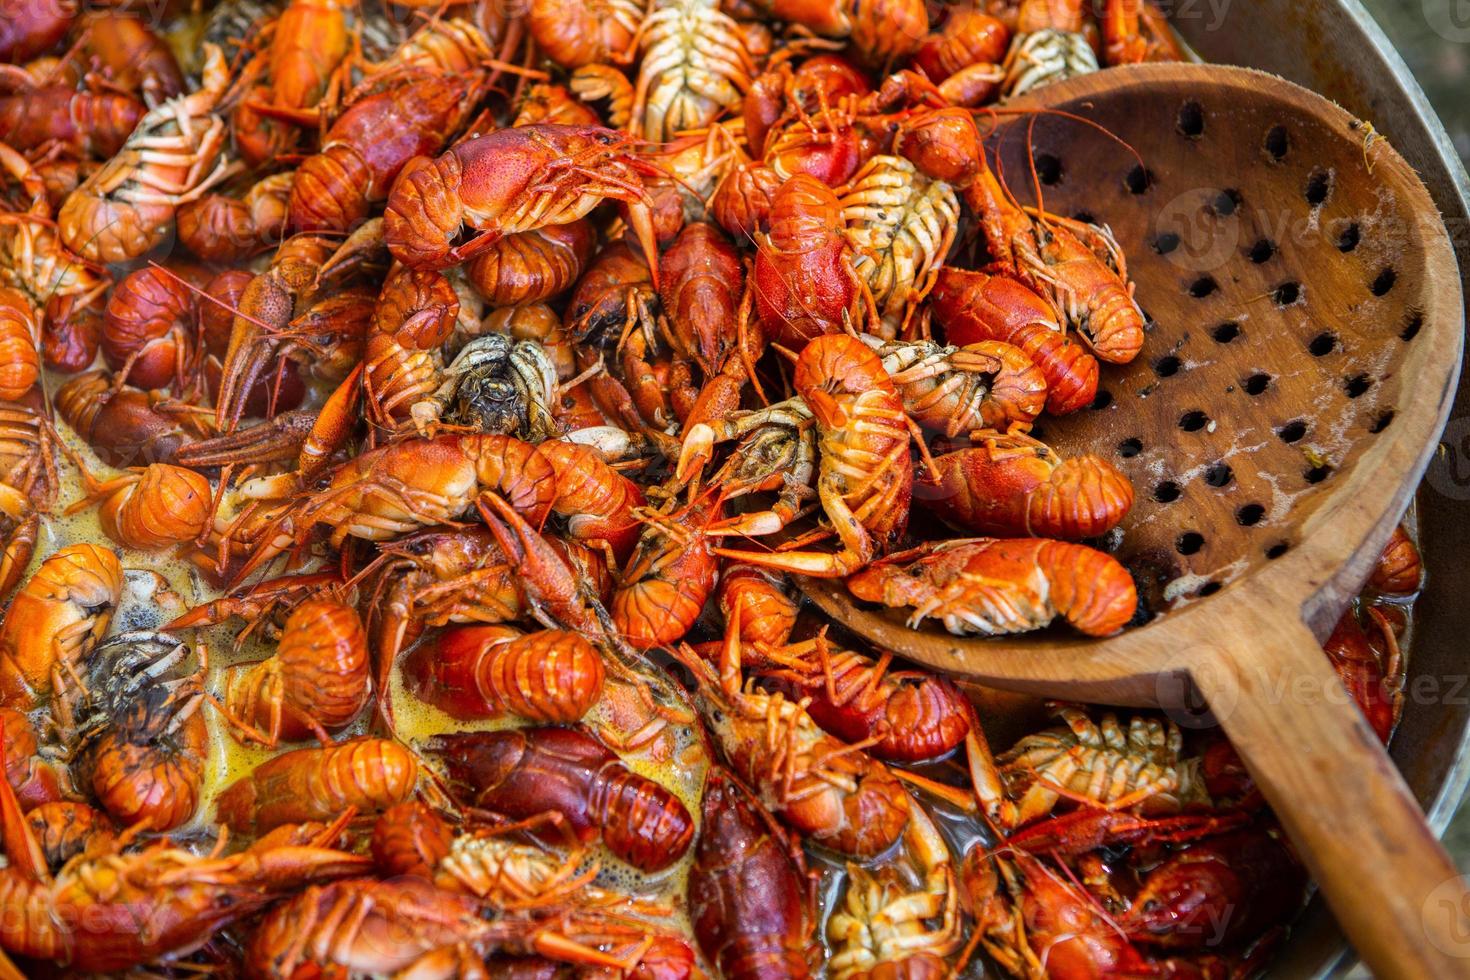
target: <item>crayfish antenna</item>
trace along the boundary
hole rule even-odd
[[[792,363],[796,363],[799,358],[799,354],[780,344],[772,343],[769,348]]]
[[[517,75],[533,81],[545,82],[551,80],[551,75],[544,71],[519,65],[514,63],[495,58],[482,58],[479,63],[481,67],[492,69],[499,72]]]

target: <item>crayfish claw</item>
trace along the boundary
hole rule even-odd
[[[243,430],[238,430],[187,445],[178,451],[176,459],[180,465],[195,468],[207,468],[244,463],[255,464],[294,461],[316,422],[317,413],[298,408]]]

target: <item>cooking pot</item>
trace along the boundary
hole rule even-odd
[[[1272,72],[1324,94],[1372,125],[1417,169],[1441,212],[1456,249],[1462,280],[1470,283],[1470,182],[1453,146],[1420,87],[1383,32],[1357,0],[1165,0],[1176,28],[1204,61],[1250,66]],[[1461,372],[1458,395],[1438,452],[1417,497],[1418,533],[1428,574],[1426,589],[1417,605],[1409,655],[1403,719],[1390,751],[1437,833],[1442,833],[1464,796],[1470,776],[1470,574],[1470,394],[1470,372]],[[1314,901],[1269,969],[1271,977],[1299,978],[1344,975],[1355,961],[1321,899]],[[1436,24],[1427,3],[1430,26],[1470,43],[1470,25]],[[1370,876],[1392,874],[1393,868],[1365,869],[1364,902],[1373,902]]]

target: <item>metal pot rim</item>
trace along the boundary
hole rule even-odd
[[[1273,72],[1337,100],[1359,118],[1372,120],[1419,172],[1451,233],[1463,284],[1470,284],[1470,176],[1420,85],[1383,30],[1359,0],[1260,0],[1254,3],[1210,10],[1219,20],[1209,24],[1181,3],[1174,12],[1175,27],[1206,61],[1240,64]],[[1432,830],[1441,836],[1470,788],[1470,714],[1436,734],[1418,734],[1417,744],[1406,745],[1401,737],[1391,748],[1401,766],[1427,751],[1436,764],[1418,775],[1418,789]],[[1295,925],[1271,975],[1344,976],[1357,961],[1318,898]],[[1447,650],[1443,635],[1427,647],[1422,626],[1411,639],[1410,676],[1433,676],[1449,663],[1461,663],[1457,650]],[[1456,509],[1465,506],[1455,494],[1421,504],[1421,513],[1442,517],[1448,510],[1453,524],[1463,524]],[[1459,629],[1455,608],[1421,609],[1421,623],[1433,622]],[[1439,545],[1456,553],[1468,543],[1456,532],[1437,542],[1424,537],[1427,564],[1434,564],[1427,552]],[[1442,715],[1453,710],[1448,702],[1407,708],[1417,717]],[[1470,379],[1463,375],[1456,411],[1463,417],[1470,406]],[[1435,572],[1425,596],[1435,594]]]
[[[1462,228],[1470,223],[1470,178],[1448,134],[1422,88],[1386,34],[1359,0],[1334,0],[1368,38],[1384,61],[1395,82],[1416,109],[1416,122],[1430,141],[1449,180],[1449,186],[1431,186],[1430,191],[1448,226],[1459,222]],[[1436,835],[1442,836],[1449,822],[1470,789],[1470,730],[1466,731],[1458,745],[1453,763],[1433,802],[1426,809],[1427,818]],[[1451,235],[1462,270],[1470,266],[1470,243],[1462,236]]]

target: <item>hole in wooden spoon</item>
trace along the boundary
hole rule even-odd
[[[1370,285],[1370,290],[1374,296],[1380,297],[1385,295],[1392,289],[1396,282],[1396,272],[1392,266],[1388,266],[1381,270]]]
[[[1257,524],[1265,514],[1265,509],[1263,505],[1256,503],[1249,503],[1237,509],[1236,518],[1238,524],[1248,527]]]
[[[1034,158],[1037,177],[1042,184],[1048,186],[1054,186],[1062,181],[1063,173],[1062,163],[1059,158],[1049,153],[1037,153]]]
[[[1204,113],[1201,105],[1192,99],[1183,103],[1178,112],[1176,124],[1179,132],[1186,137],[1191,139],[1198,138],[1203,134],[1205,127]]]
[[[1310,174],[1304,190],[1305,200],[1313,207],[1319,206],[1325,202],[1331,192],[1331,176],[1328,171],[1318,168]]]
[[[1312,338],[1308,345],[1309,352],[1314,356],[1321,357],[1331,353],[1336,348],[1337,340],[1336,335],[1329,331],[1325,331]]]
[[[1154,362],[1153,369],[1156,374],[1160,377],[1168,377],[1178,373],[1182,363],[1178,357],[1173,355],[1167,355],[1158,359]]]
[[[1305,436],[1307,429],[1306,421],[1298,419],[1285,424],[1277,430],[1278,437],[1288,444],[1297,442]]]
[[[1235,214],[1243,200],[1238,190],[1232,189],[1226,189],[1217,195],[1211,205],[1211,209],[1218,217],[1229,217]]]
[[[1264,140],[1264,147],[1268,155],[1274,160],[1279,162],[1285,158],[1289,150],[1290,142],[1286,127],[1277,124],[1267,131]]]
[[[1405,341],[1411,340],[1419,333],[1423,326],[1424,318],[1422,311],[1411,311],[1400,333],[1400,338]]]
[[[1204,428],[1210,421],[1208,416],[1203,410],[1191,410],[1182,414],[1178,421],[1178,427],[1187,432],[1193,432]]]

